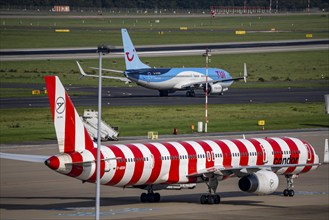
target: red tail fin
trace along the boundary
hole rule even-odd
[[[51,110],[55,128],[60,152],[69,153],[71,152],[82,151],[85,149],[90,149],[94,148],[94,144],[88,133],[84,127],[83,123],[80,118],[73,104],[65,90],[65,89],[57,76],[46,76],[45,78],[47,90],[51,108]]]

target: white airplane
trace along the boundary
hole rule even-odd
[[[159,90],[160,96],[168,96],[168,93],[172,93],[178,90],[187,90],[186,96],[195,96],[195,90],[202,88],[206,93],[206,82],[208,82],[208,93],[213,94],[223,94],[234,81],[242,79],[246,82],[247,72],[246,64],[244,64],[244,76],[240,77],[232,78],[228,72],[222,69],[212,68],[208,68],[208,79],[206,79],[206,68],[153,68],[141,62],[126,29],[122,29],[122,37],[124,49],[124,54],[126,67],[125,71],[106,69],[102,69],[106,71],[123,73],[125,77],[103,76],[105,78],[120,80],[127,83],[132,82],[149,89]],[[96,75],[86,74],[79,63],[77,62],[80,72],[82,76],[99,77]]]
[[[269,194],[275,192],[279,185],[278,175],[284,175],[287,180],[287,187],[283,192],[284,196],[294,196],[293,183],[293,178],[300,174],[315,170],[320,165],[319,158],[314,149],[308,142],[292,137],[273,137],[269,138],[257,138],[225,140],[200,140],[196,141],[188,140],[177,142],[162,142],[119,144],[101,146],[101,175],[100,184],[119,187],[132,187],[147,190],[147,193],[142,193],[140,197],[142,202],[160,202],[160,194],[155,191],[179,184],[193,184],[202,182],[207,184],[209,192],[201,196],[200,200],[201,204],[220,204],[220,196],[216,193],[219,182],[231,177],[239,178],[238,185],[242,191],[259,194]],[[62,84],[57,76],[47,76],[45,79],[55,128],[58,142],[59,154],[52,156],[21,155],[17,154],[0,153],[0,158],[4,158],[34,162],[44,163],[51,169],[57,172],[86,182],[95,183],[96,173],[96,163],[97,145],[92,141]],[[328,161],[328,149],[326,155]]]

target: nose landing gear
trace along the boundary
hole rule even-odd
[[[294,194],[293,186],[294,188],[293,183],[293,175],[291,174],[287,175],[285,175],[287,182],[287,188],[283,191],[283,195],[286,196],[293,197],[295,193]]]

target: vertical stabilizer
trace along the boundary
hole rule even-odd
[[[141,69],[150,68],[149,66],[141,62],[139,58],[136,50],[134,47],[132,42],[126,29],[123,29],[121,30],[122,34],[122,38],[124,50],[124,55],[125,59],[126,69],[127,70]]]
[[[49,100],[57,138],[59,147],[59,151],[62,153],[67,153],[79,151],[83,151],[85,149],[90,149],[95,147],[92,140],[84,127],[82,122],[73,104],[65,90],[65,89],[57,76],[46,76],[45,79],[47,90]]]

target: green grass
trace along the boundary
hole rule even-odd
[[[266,130],[307,128],[316,127],[329,127],[329,115],[324,114],[324,107],[323,103],[289,103],[267,104],[252,104],[218,105],[209,105],[209,117],[208,132],[221,132],[236,131],[241,132],[248,131],[261,130],[262,128],[257,125],[258,120],[266,120]],[[197,121],[204,121],[204,105],[196,105],[194,106],[160,106],[156,107],[150,106],[136,107],[103,107],[103,119],[112,125],[119,127],[121,136],[132,136],[139,135],[146,136],[148,131],[158,131],[160,135],[171,134],[174,128],[178,129],[179,134],[191,133],[191,124],[197,125]],[[15,143],[33,141],[42,141],[52,139],[56,139],[50,112],[49,108],[42,108],[38,109],[0,109],[0,143]],[[81,115],[84,109],[80,107],[78,111]]]
[[[122,46],[120,28],[128,28],[135,45],[194,43],[211,43],[241,41],[258,41],[292,39],[305,39],[305,33],[313,33],[313,38],[328,38],[328,15],[281,15],[283,16],[227,17],[221,17],[219,16],[212,20],[208,17],[164,18],[101,18],[71,18],[67,17],[63,18],[41,18],[37,17],[33,18],[2,18],[0,24],[1,36],[0,49],[13,48],[31,48],[54,47],[78,47],[95,46],[102,43],[110,45]],[[262,32],[250,33],[240,36],[235,35],[235,30],[258,31],[269,31],[273,28],[279,32],[272,32],[266,33]],[[54,29],[63,29],[61,28],[70,29],[71,33],[55,33]],[[179,27],[187,27],[189,31],[180,31]],[[164,35],[158,35],[162,31]],[[159,23],[154,22],[159,19]]]
[[[236,82],[232,87],[256,87],[260,88],[279,87],[319,87],[328,86],[329,81],[329,55],[327,51],[283,52],[273,53],[212,55],[211,60],[210,67],[222,68],[230,72],[233,77],[239,75],[243,70],[243,63],[246,62],[249,76],[248,83]],[[96,86],[99,81],[95,78],[84,78],[79,80],[79,74],[77,66],[74,60],[49,60],[47,61],[0,61],[0,69],[1,85],[8,83],[17,83],[33,85],[38,89],[44,85],[44,81],[43,77],[46,75],[58,75],[64,84],[69,85]],[[205,65],[204,57],[200,56],[181,56],[179,57],[149,57],[141,58],[143,62],[147,62],[150,66],[163,67],[201,67]],[[103,62],[103,67],[106,68],[124,70],[124,59],[115,59],[117,63],[113,64],[113,59],[106,58]],[[98,67],[98,60],[82,60],[81,64],[87,72],[96,74],[96,70],[91,70],[86,68],[91,66]],[[112,80],[103,80],[104,86],[127,86],[123,82]],[[13,92],[21,95],[20,91],[6,91],[2,89],[2,97],[9,96],[9,92]]]

